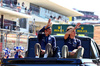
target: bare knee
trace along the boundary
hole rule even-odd
[[[84,51],[84,49],[85,48],[81,47],[79,49]]]
[[[40,46],[39,42],[38,44],[37,42],[35,45],[36,48],[36,46]]]
[[[63,48],[68,48],[68,46],[66,45],[64,45]]]
[[[51,46],[51,43],[48,43],[47,46]]]

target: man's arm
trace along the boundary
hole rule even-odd
[[[81,40],[77,39],[77,44],[78,42],[77,46],[77,50],[78,49],[82,47],[81,44]],[[71,51],[74,52],[76,52],[76,50]]]
[[[65,34],[64,39],[67,39],[69,35],[70,33],[71,35],[71,32],[79,28],[80,28],[81,23],[77,23],[77,25],[73,28],[68,30]]]
[[[49,19],[47,25],[46,24],[45,29],[51,25],[52,24],[51,19]]]
[[[53,46],[52,46],[54,49],[55,51],[56,45],[56,40],[54,36],[53,38]]]
[[[71,32],[75,29],[72,29],[68,30],[65,34],[64,39],[67,39],[69,35],[70,33],[71,35]]]
[[[39,32],[44,32],[44,30],[52,24],[51,21],[51,19],[49,19],[47,25],[42,28]]]
[[[82,47],[83,46],[78,46],[78,49]]]
[[[82,47],[81,42],[82,41],[78,39],[78,45],[77,49],[81,48]]]
[[[41,40],[42,36],[42,34],[44,34],[45,29],[51,25],[52,23],[51,24],[51,19],[49,19],[47,25],[42,28],[38,33],[38,39]]]
[[[77,44],[78,42],[77,47],[77,49],[74,49],[71,53],[70,51],[70,55],[74,55],[78,49],[82,47],[81,44],[81,40],[77,39]]]

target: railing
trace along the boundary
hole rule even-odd
[[[0,7],[4,8],[17,12],[30,15],[31,13],[31,11],[29,10],[25,10],[25,7],[17,6],[15,6],[11,7],[11,6],[4,3],[3,4],[2,6],[0,3]]]
[[[0,60],[1,60],[4,54],[1,52],[0,53]]]
[[[26,35],[26,42],[27,44],[25,44],[25,48],[23,43],[23,47],[26,49],[23,51],[22,55],[25,57],[25,53],[28,47],[28,39],[30,36],[33,36],[33,38],[37,36],[32,33],[25,33],[20,31],[13,30],[12,31],[8,29],[0,29],[0,32],[3,31],[3,34],[0,33],[0,35],[3,35],[3,37],[5,37],[5,38],[3,38],[3,42],[1,47],[2,47],[1,52],[0,52],[0,60],[4,56],[4,53],[2,53],[4,48],[5,49],[6,47],[8,47],[10,50],[12,50],[11,52],[11,55],[10,58],[14,58],[14,51],[13,51],[14,46],[18,46],[19,43],[19,46],[20,46],[19,42],[21,38],[22,37],[18,38],[18,35]],[[15,34],[16,35],[16,38],[17,40],[16,39],[14,43],[16,43],[18,41],[18,43],[15,45],[15,44],[12,44],[13,42],[11,42],[9,44],[8,43],[6,44],[6,42],[8,40],[8,38],[6,38],[7,37],[7,34]],[[2,39],[1,37],[0,38]],[[9,47],[10,44],[10,47]],[[21,44],[22,45],[22,43]],[[5,46],[5,45],[7,45]],[[8,33],[7,32],[8,32]],[[7,33],[7,34],[6,33]],[[12,38],[13,39],[13,38]],[[10,39],[11,40],[11,39]],[[5,40],[6,40],[6,41]],[[22,40],[21,40],[22,41]],[[7,46],[8,45],[8,46]]]
[[[27,10],[25,10],[25,7],[17,6],[13,6],[13,7],[10,5],[8,5],[4,3],[3,4],[1,7],[1,8],[5,8],[13,11],[25,14],[32,15],[32,14],[42,18],[46,20],[47,22],[48,20],[50,17],[50,16],[45,17],[41,17],[39,13],[40,12],[33,11],[29,9]],[[61,21],[53,19],[54,18],[51,18],[53,22],[58,23],[66,23],[66,22],[61,20]]]
[[[4,3],[3,4],[3,5],[0,4],[1,9],[2,8],[5,8],[13,11],[25,14],[32,15],[33,14],[42,18],[46,20],[47,20],[51,17],[49,16],[45,17],[41,17],[39,13],[40,12],[33,11],[29,9],[27,10],[25,10],[25,7],[18,6],[14,6],[8,5]],[[53,19],[51,20],[57,23],[58,22],[59,23],[61,21],[57,20],[56,21]],[[64,22],[63,20],[62,22]]]
[[[49,20],[50,16],[43,17],[41,16],[40,15],[38,12],[34,11],[33,10],[31,15],[35,15],[41,18],[42,18],[47,21]],[[59,20],[51,18],[51,22],[52,21],[56,23],[62,23],[60,24],[66,23],[67,25],[67,20],[66,22],[62,20]]]

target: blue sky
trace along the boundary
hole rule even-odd
[[[51,1],[56,3],[60,5],[71,9],[74,8],[78,9],[78,10],[91,11],[93,12],[100,17],[100,6],[99,8],[100,4],[100,1],[99,3],[100,0],[50,0]]]

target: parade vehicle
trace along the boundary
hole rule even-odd
[[[38,42],[37,38],[29,38],[28,46],[28,50],[26,54],[26,57],[24,58],[15,58],[17,59],[12,58],[6,59],[2,59],[2,66],[52,66],[50,65],[54,66],[58,65],[56,66],[100,66],[100,50],[96,43],[92,38],[85,36],[76,36],[77,38],[81,40],[82,47],[84,47],[84,54],[82,59],[70,58],[61,58],[58,53],[60,52],[61,53],[62,46],[64,45],[64,36],[54,35],[52,36],[55,36],[56,40],[57,47],[55,51],[54,50],[54,55],[51,57],[45,58],[41,57],[39,58],[35,58],[34,47],[34,45]]]

